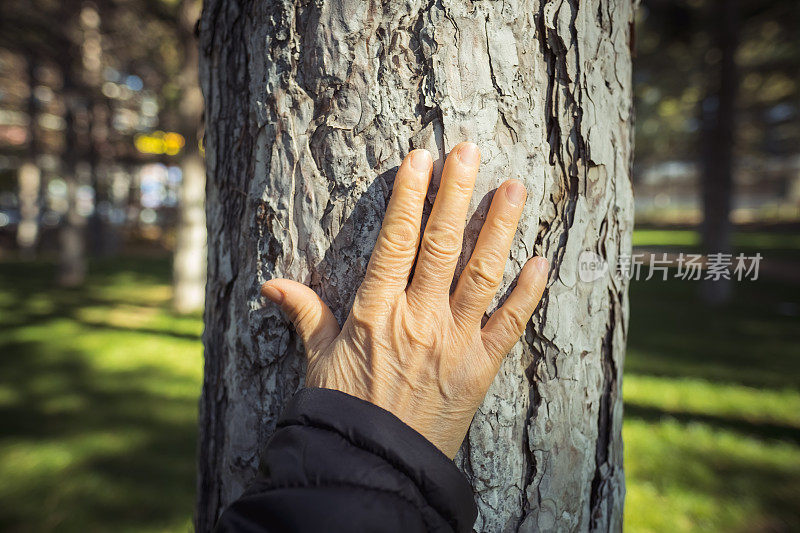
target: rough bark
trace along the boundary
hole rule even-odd
[[[302,343],[279,311],[259,298],[259,283],[277,275],[310,284],[343,321],[361,279],[380,226],[397,164],[411,147],[430,148],[439,167],[447,149],[466,138],[477,142],[484,156],[467,227],[461,266],[468,259],[495,187],[512,176],[524,180],[530,195],[494,308],[505,297],[525,259],[537,253],[549,258],[553,267],[548,292],[522,340],[509,355],[477,415],[457,461],[473,484],[480,511],[476,531],[620,530],[623,498],[621,376],[627,325],[627,284],[608,272],[592,283],[578,277],[578,255],[588,249],[614,264],[621,253],[629,253],[632,224],[631,157],[631,0],[489,1],[240,1],[208,0],[201,21],[201,81],[206,101],[207,210],[209,233],[209,269],[205,321],[206,370],[201,411],[197,528],[207,532],[223,506],[239,495],[256,471],[259,451],[271,433],[284,401],[301,386],[304,367]],[[432,201],[438,186],[435,179],[428,197]]]

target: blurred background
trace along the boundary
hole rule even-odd
[[[202,314],[206,222],[203,215],[202,100],[198,88],[194,29],[201,5],[193,0],[1,0],[0,7],[0,528],[6,531],[186,531],[192,527],[197,402],[202,376]],[[708,282],[656,277],[632,281],[625,395],[626,530],[634,531],[800,531],[800,4],[795,0],[645,0],[639,10],[635,33],[636,154],[634,169],[636,208],[635,253],[663,258],[676,268],[680,254],[730,253],[761,257],[757,279]]]

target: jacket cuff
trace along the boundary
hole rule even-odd
[[[318,388],[305,388],[296,393],[285,408],[277,426],[303,425],[325,429],[339,434],[355,446],[381,457],[388,463],[411,479],[431,506],[458,531],[470,530],[477,516],[477,510],[470,485],[465,477],[448,457],[422,435],[391,413],[371,403],[337,390]]]

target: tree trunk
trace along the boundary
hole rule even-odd
[[[79,56],[83,63],[92,63],[98,59],[95,46],[79,46],[75,41],[71,45],[61,50],[59,60],[62,70],[62,95],[66,107],[65,114],[64,144],[62,150],[61,164],[62,176],[67,185],[67,194],[68,206],[61,223],[59,234],[59,264],[57,281],[61,286],[72,287],[81,285],[85,280],[87,268],[86,253],[86,210],[79,207],[79,194],[81,186],[85,184],[84,176],[85,172],[79,172],[80,162],[89,150],[90,131],[86,126],[89,122],[87,114],[87,100],[81,90],[86,88],[79,76],[80,70],[76,69],[75,61]],[[96,32],[100,22],[91,16],[91,12],[97,13],[91,4],[85,5],[87,16],[78,10],[76,2],[63,2],[61,6],[64,21],[71,26],[76,23],[78,30],[74,33],[81,36],[80,45],[86,44],[87,39],[100,39]],[[90,24],[94,27],[89,32],[85,26]],[[89,70],[97,74],[97,67]]]
[[[37,61],[32,55],[27,58],[28,86],[29,93],[27,102],[28,122],[26,155],[18,170],[18,191],[20,218],[17,230],[16,240],[22,257],[28,259],[34,258],[39,235],[40,196],[41,182],[41,170],[37,163],[37,158],[39,150],[38,126],[39,110],[39,102],[35,94]]]
[[[176,247],[173,259],[173,308],[180,313],[198,312],[203,309],[205,294],[207,254],[206,242],[205,191],[206,175],[197,137],[200,132],[200,121],[203,110],[203,103],[198,84],[198,52],[194,30],[199,14],[199,2],[195,0],[183,0],[180,7],[179,24],[185,51],[185,63],[180,79],[182,99],[179,110],[181,129],[187,141],[181,160],[182,178],[180,192]]]
[[[18,191],[20,215],[20,220],[17,230],[16,240],[22,257],[29,260],[34,258],[39,235],[40,192],[41,182],[41,171],[34,157],[27,157],[20,166],[18,170]]]
[[[108,141],[109,130],[107,126],[110,111],[100,99],[93,97],[90,101],[88,113],[89,119],[89,131],[87,163],[90,169],[90,184],[94,194],[94,208],[88,218],[87,223],[87,232],[89,247],[92,255],[100,257],[112,255],[114,240],[107,219],[107,214],[102,213],[102,206],[107,203],[108,179],[107,175],[108,169],[107,159]]]
[[[201,82],[206,100],[207,211],[209,234],[209,273],[205,318],[206,367],[201,412],[197,528],[207,532],[224,506],[240,494],[256,472],[260,450],[270,435],[285,401],[301,386],[304,367],[302,343],[280,311],[259,298],[259,283],[278,275],[311,285],[344,321],[378,233],[396,169],[403,155],[416,146],[432,150],[438,171],[448,148],[467,138],[479,143],[483,163],[474,194],[461,265],[468,259],[488,206],[490,192],[511,176],[524,180],[530,194],[495,307],[503,300],[525,260],[535,254],[545,255],[553,264],[549,288],[522,341],[509,354],[475,419],[456,461],[473,484],[480,511],[476,531],[620,530],[623,504],[621,376],[627,325],[627,282],[609,270],[592,283],[578,270],[579,258],[586,249],[613,264],[630,251],[632,226],[631,151],[631,0],[470,2],[411,0],[402,3],[356,0],[207,1],[201,21]],[[438,186],[435,177],[428,197],[432,201]]]
[[[67,193],[68,207],[60,226],[59,237],[59,255],[58,284],[65,287],[73,287],[81,285],[85,279],[87,267],[86,254],[86,228],[87,220],[79,205],[79,192],[82,181],[78,168],[79,134],[76,130],[77,126],[74,107],[69,96],[65,118],[65,141],[62,159],[62,175],[67,185]],[[72,83],[65,83],[65,87],[72,88]]]
[[[730,218],[733,190],[733,172],[736,119],[736,102],[739,80],[735,57],[739,38],[739,0],[717,0],[709,6],[711,20],[717,20],[714,32],[714,48],[719,51],[719,64],[709,66],[707,94],[703,101],[703,144],[702,163],[703,171],[702,188],[704,215],[702,230],[703,251],[707,254],[719,253],[730,254],[732,249],[731,237],[732,227]],[[732,291],[732,281],[724,279],[705,280],[700,294],[707,303],[714,305],[725,303],[730,299]]]
[[[205,170],[199,153],[195,149],[191,155],[185,155],[182,159],[182,181],[180,189],[179,212],[176,246],[173,261],[173,308],[180,313],[187,313],[201,311],[204,305],[205,293],[207,251],[206,246],[206,220],[204,207],[205,189]]]

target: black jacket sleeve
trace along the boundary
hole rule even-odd
[[[451,460],[421,435],[387,411],[367,402],[341,392],[327,389],[311,388],[299,391],[288,404],[262,457],[259,476],[248,490],[223,513],[217,525],[217,532],[459,532],[470,531],[477,514],[470,485]]]

